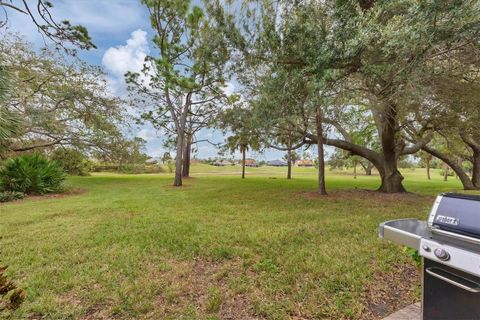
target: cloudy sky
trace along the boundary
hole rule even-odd
[[[55,6],[52,10],[53,15],[58,20],[68,19],[73,24],[81,24],[87,28],[97,48],[92,50],[79,52],[79,57],[91,64],[102,66],[106,72],[110,88],[113,93],[122,96],[126,94],[124,75],[127,71],[139,71],[143,63],[144,58],[152,51],[151,40],[153,33],[149,25],[148,13],[138,0],[58,0],[54,2]],[[9,11],[9,22],[8,26],[10,30],[21,34],[37,48],[44,46],[49,41],[43,39],[29,19],[22,14]],[[147,151],[150,156],[161,156],[165,151],[162,145],[162,133],[155,130],[148,125],[137,128],[137,136],[144,138],[147,142]],[[207,143],[203,143],[198,146],[197,158],[216,157],[219,151],[213,146]],[[208,139],[215,142],[221,142],[225,139],[220,132],[211,130],[204,130],[199,134],[198,139]],[[270,160],[282,158],[284,153],[273,150],[268,150],[261,154],[250,154],[253,158]],[[231,85],[226,89],[231,91],[235,89]]]

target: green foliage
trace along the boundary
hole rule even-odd
[[[9,79],[8,70],[6,66],[2,65],[0,65],[0,102],[4,102],[7,98],[9,93],[10,87],[10,83]]]
[[[399,168],[414,169],[417,165],[417,163],[416,163],[409,158],[407,157],[401,157],[398,161],[398,166]]]
[[[25,194],[21,192],[11,191],[0,191],[0,202],[7,202],[15,200],[24,198],[25,196]]]
[[[4,167],[0,171],[0,190],[6,191],[19,192],[27,194],[43,194],[47,193],[58,192],[62,190],[66,175],[62,167],[57,162],[48,160],[39,154],[30,154],[21,156],[7,160]]]
[[[453,170],[448,170],[447,172],[447,176],[452,177],[456,174],[455,173]],[[439,175],[444,176],[445,176],[446,171],[445,170],[444,168],[443,168],[439,170]]]
[[[145,174],[164,173],[167,171],[163,166],[156,164],[143,164],[124,164],[120,165],[116,164],[104,164],[102,165],[98,164],[92,165],[92,172],[113,172],[129,174]]]
[[[18,133],[20,124],[20,120],[19,116],[15,113],[11,112],[1,105],[0,106],[0,152],[7,147],[7,141],[12,138]]]
[[[9,139],[13,137],[18,133],[20,124],[20,119],[17,114],[12,112],[6,108],[4,104],[8,99],[11,88],[11,83],[9,77],[9,73],[7,67],[0,65],[0,153],[6,149],[7,143]]]
[[[22,38],[14,34],[5,33],[0,36],[0,64],[9,68],[0,71],[0,89],[5,91],[2,79],[7,71],[7,98],[0,102],[0,140],[8,138],[7,150],[20,151],[32,150],[66,144],[79,150],[98,151],[105,153],[117,145],[117,140],[123,140],[123,132],[120,127],[124,118],[124,109],[120,108],[121,100],[108,94],[105,78],[101,69],[87,64],[78,59],[71,59],[60,51],[49,48],[40,51],[36,50]],[[4,134],[6,127],[8,135]],[[10,138],[17,138],[12,142]],[[15,123],[12,118],[17,118]]]
[[[164,173],[165,169],[160,165],[156,165],[134,164],[124,164],[126,165],[119,166],[118,171],[119,172],[131,174],[143,174]]]
[[[169,160],[166,162],[167,168],[169,173],[173,173],[175,169],[175,162],[173,160]]]
[[[57,48],[61,48],[75,56],[76,51],[66,44],[71,44],[85,50],[96,48],[86,28],[81,25],[73,25],[67,20],[57,20],[52,12],[54,6],[52,1],[44,0],[37,1],[24,1],[20,2],[10,1],[0,1],[0,6],[7,17],[10,10],[21,12],[25,14],[31,18],[31,22],[36,28],[43,38],[47,38],[53,42]]]
[[[147,56],[141,73],[126,73],[126,81],[135,105],[141,109],[141,121],[150,122],[155,128],[164,131],[170,141],[176,143],[176,159],[180,160],[188,153],[181,150],[181,142],[191,140],[199,130],[209,126],[217,112],[226,99],[224,92],[225,84],[226,67],[230,54],[221,14],[222,4],[217,1],[203,1],[201,7],[193,5],[188,0],[143,0],[142,3],[148,8],[151,26],[154,32],[153,43],[155,55]],[[182,175],[181,160],[175,168],[175,186],[181,186]],[[191,154],[191,149],[187,148]]]
[[[418,265],[416,266],[420,266],[421,264],[421,256],[420,256],[418,251],[412,248],[406,247],[404,247],[404,252]]]
[[[146,153],[146,141],[141,138],[137,137],[131,140],[122,139],[117,142],[116,146],[112,149],[105,162],[113,163],[121,168],[132,168],[135,166],[145,166],[145,161],[149,158]]]
[[[82,176],[88,176],[93,164],[79,151],[74,149],[58,148],[52,153],[51,159],[59,163],[68,174]]]
[[[169,152],[165,152],[163,155],[161,160],[163,161],[161,162],[165,162],[164,163],[169,161],[173,159],[172,158]]]
[[[260,128],[257,121],[260,120],[254,114],[252,109],[244,106],[242,103],[237,103],[231,108],[223,110],[219,113],[218,118],[220,128],[222,129],[226,136],[225,143],[223,147],[223,151],[229,151],[233,153],[239,150],[240,152],[247,151],[251,149],[257,151],[261,149],[262,142],[259,130]]]

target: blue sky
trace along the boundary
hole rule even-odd
[[[87,28],[94,42],[98,48],[87,51],[79,51],[78,57],[91,64],[102,66],[107,74],[107,78],[111,91],[115,94],[122,96],[126,94],[123,77],[124,73],[128,71],[139,71],[145,57],[153,50],[150,39],[154,36],[149,24],[148,13],[138,0],[58,0],[53,2],[55,6],[52,10],[53,15],[58,20],[68,19],[73,24],[81,24]],[[34,25],[22,14],[9,11],[9,27],[11,31],[20,33],[37,48],[44,46],[49,41],[43,39],[37,31]],[[147,141],[147,153],[151,156],[161,156],[165,151],[162,145],[162,132],[156,132],[150,125],[145,125],[136,129],[136,134]],[[218,151],[214,146],[207,143],[200,143],[198,147],[197,158],[217,157]],[[248,155],[253,158],[270,160],[283,158],[284,153],[274,150],[267,150],[261,154],[255,153]],[[221,132],[210,130],[204,130],[199,134],[198,139],[203,139],[207,138],[214,142],[222,142],[224,138]],[[226,91],[234,91],[234,86],[230,85]],[[239,154],[235,154],[235,158],[239,158]]]

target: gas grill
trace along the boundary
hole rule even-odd
[[[422,258],[422,320],[467,320],[480,319],[480,196],[449,193],[438,195],[426,222],[415,219],[404,219],[388,221],[380,224],[379,233],[380,237],[417,250]]]

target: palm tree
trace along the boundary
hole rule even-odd
[[[4,147],[7,140],[11,139],[18,131],[20,123],[20,119],[18,115],[10,111],[6,108],[5,103],[8,98],[10,87],[7,68],[0,66],[0,148]]]

